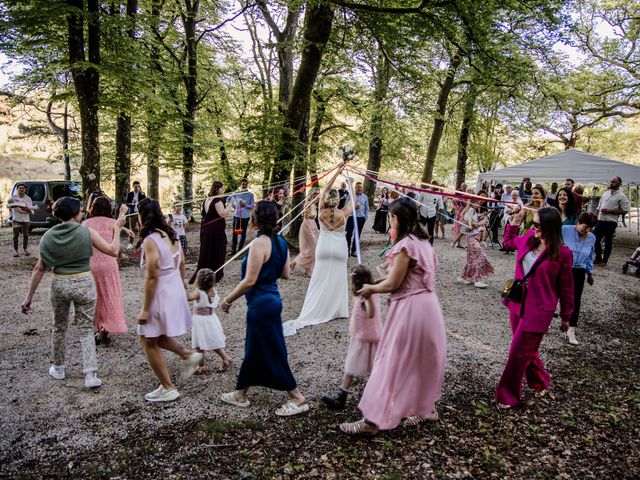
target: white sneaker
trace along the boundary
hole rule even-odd
[[[276,410],[275,412],[277,416],[292,416],[307,412],[309,411],[309,404],[306,402],[298,406],[293,400],[289,400],[289,401]]]
[[[575,333],[575,327],[569,327],[568,331],[567,332],[567,339],[569,344],[574,345],[574,346],[579,345],[579,343],[576,338]]]
[[[57,380],[63,380],[65,377],[64,366],[61,366],[51,365],[48,372],[50,376]]]
[[[456,280],[456,283],[460,284],[469,285],[473,283],[473,282],[470,281],[463,278],[464,277],[458,276]]]
[[[85,374],[84,385],[85,383],[85,388],[93,389],[98,388],[102,386],[102,382],[101,381],[97,376],[96,372],[88,372]]]
[[[203,354],[198,352],[193,352],[190,356],[182,361],[182,378],[186,379],[190,378],[195,372],[199,365],[203,357]]]
[[[165,389],[163,386],[159,387],[160,391],[156,390],[145,395],[144,397],[146,401],[153,402],[167,402],[174,401],[179,398],[180,395],[176,388],[170,389]]]
[[[482,281],[479,281],[474,283],[474,287],[479,288],[487,288],[488,286],[488,284]]]

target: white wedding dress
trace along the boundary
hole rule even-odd
[[[347,271],[348,249],[345,234],[346,221],[342,226],[334,230],[327,228],[324,223],[320,220],[320,232],[315,254],[315,266],[310,281],[302,310],[298,319],[283,323],[284,336],[295,335],[298,330],[304,327],[324,323],[336,318],[345,318],[349,317],[348,302],[348,280]]]

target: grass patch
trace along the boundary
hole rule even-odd
[[[214,443],[220,442],[227,433],[244,430],[249,430],[253,431],[260,430],[261,426],[260,422],[256,419],[248,419],[243,421],[227,420],[204,420],[199,424],[200,429],[210,435],[211,439]]]

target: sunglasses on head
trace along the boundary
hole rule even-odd
[[[537,229],[539,229],[541,226],[539,222],[533,221],[532,224],[533,227]]]

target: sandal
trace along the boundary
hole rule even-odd
[[[548,392],[548,389],[543,389],[539,390],[536,390],[535,394],[535,398],[541,398],[545,396]]]
[[[498,410],[503,411],[508,410],[513,408],[513,406],[505,404],[499,403],[495,404],[497,405]]]
[[[366,420],[362,419],[356,422],[348,423],[343,423],[339,425],[339,429],[344,433],[349,435],[372,436],[376,435],[378,432],[378,428],[365,422]]]
[[[226,371],[232,366],[233,362],[229,362],[216,369],[217,374],[218,373],[222,373]]]
[[[296,404],[293,400],[290,400],[275,411],[275,414],[279,416],[292,416],[307,412],[309,411],[309,404],[306,402],[300,405]]]
[[[236,398],[235,391],[225,393],[220,396],[220,400],[226,403],[243,408],[250,407],[250,402],[248,399],[243,402],[241,402]]]
[[[437,411],[434,411],[432,417],[428,418],[422,417],[415,415],[405,418],[402,425],[409,426],[417,426],[423,423],[428,422],[434,422],[438,421],[439,417]]]
[[[200,366],[195,370],[194,375],[201,375],[209,372],[209,369],[205,366]]]

